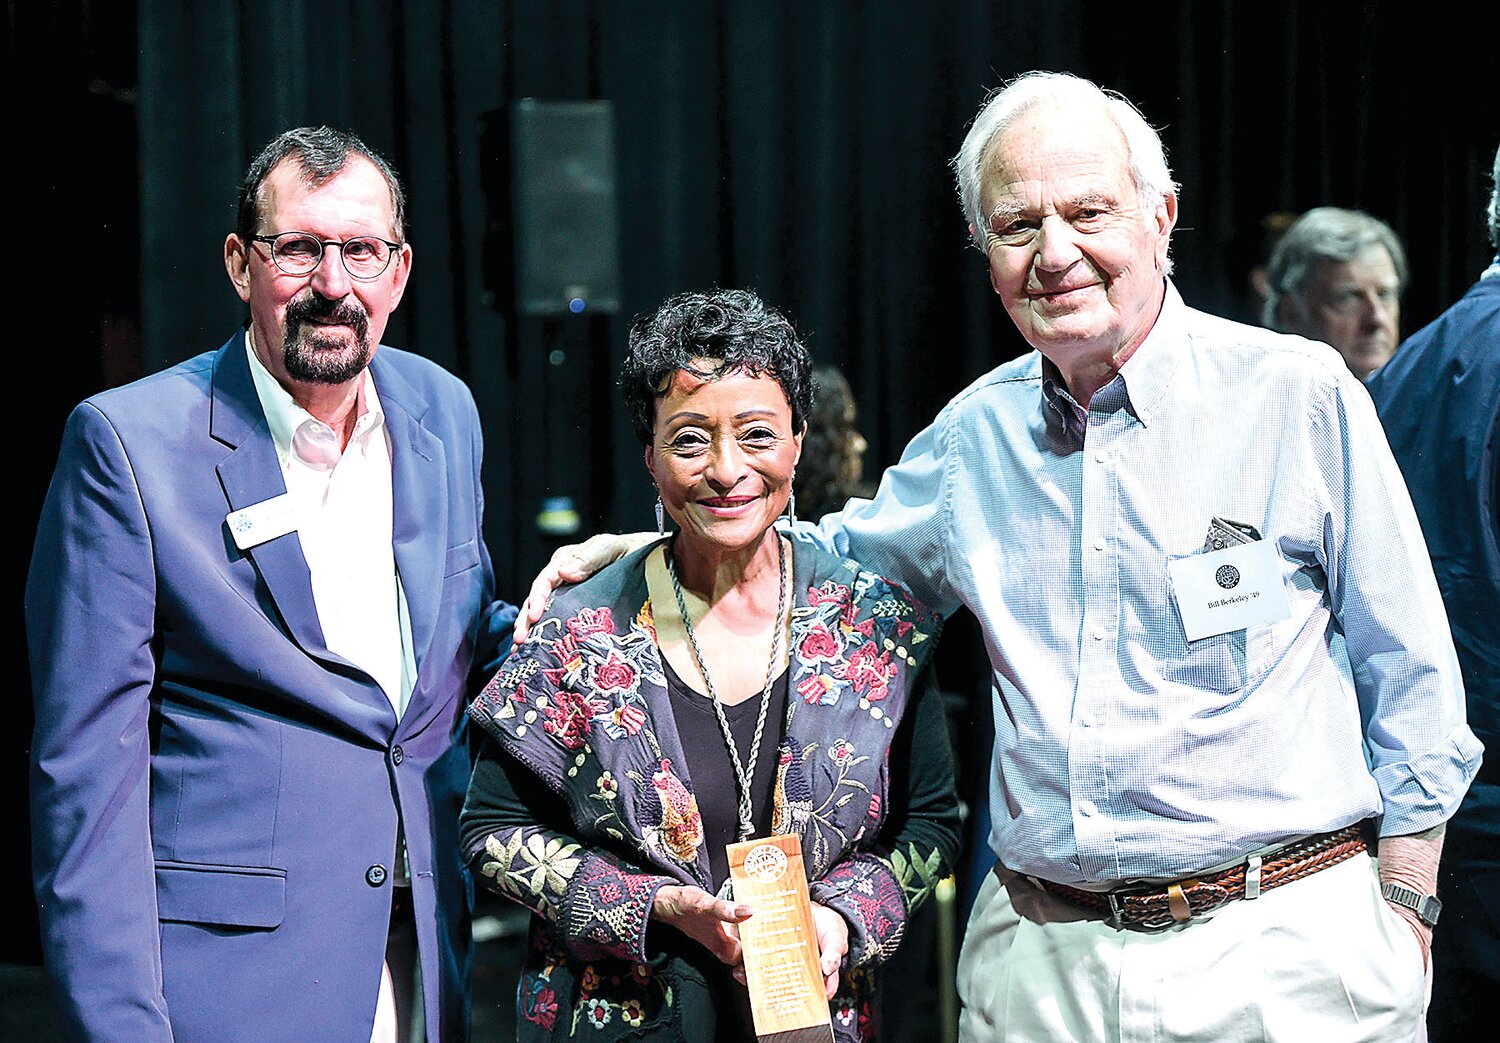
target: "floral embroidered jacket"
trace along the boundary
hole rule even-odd
[[[521,1039],[709,1039],[713,1015],[702,976],[657,946],[661,932],[646,929],[655,892],[670,882],[711,888],[701,820],[676,728],[655,636],[644,568],[649,546],[554,597],[547,612],[470,708],[470,715],[493,739],[481,754],[463,816],[464,849],[478,881],[536,912],[531,949],[518,994]],[[868,970],[896,950],[909,914],[947,873],[957,851],[959,826],[951,755],[938,694],[924,667],[938,631],[938,619],[900,587],[805,543],[796,542],[789,689],[773,797],[773,832],[799,835],[813,899],[839,911],[849,923],[850,952],[831,1011],[839,1040],[872,1039],[875,1021]]]

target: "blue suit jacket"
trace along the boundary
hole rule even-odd
[[[1432,558],[1434,572],[1443,595],[1465,682],[1469,726],[1489,751],[1500,750],[1500,277],[1481,280],[1455,305],[1406,341],[1369,384],[1394,454],[1406,478]],[[1444,848],[1440,893],[1447,904],[1436,929],[1434,950],[1440,975],[1445,960],[1500,978],[1500,815],[1500,756],[1487,755],[1456,816],[1450,821]]]
[[[25,601],[37,714],[32,757],[33,868],[46,958],[71,1034],[92,1040],[365,1040],[370,1033],[387,934],[399,820],[405,824],[430,1039],[466,1039],[471,887],[460,858],[456,821],[470,770],[461,713],[476,649],[513,617],[492,602],[493,573],[481,535],[480,434],[473,398],[457,379],[420,357],[381,346],[371,366],[392,442],[395,558],[408,602],[418,677],[401,720],[374,679],[326,649],[296,532],[240,553],[228,533],[225,515],[286,491],[278,459],[252,382],[241,333],[222,348],[82,403],[70,418],[39,530]]]

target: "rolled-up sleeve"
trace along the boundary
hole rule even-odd
[[[1332,384],[1312,417],[1322,486],[1317,492],[1322,512],[1324,558],[1331,607],[1344,633],[1364,731],[1366,753],[1383,801],[1381,836],[1407,835],[1439,825],[1454,813],[1479,767],[1483,747],[1466,724],[1464,689],[1444,607],[1415,511],[1367,392],[1351,378]]]

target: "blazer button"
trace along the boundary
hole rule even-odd
[[[387,879],[387,870],[382,864],[374,864],[369,867],[366,872],[365,877],[368,884],[373,887],[380,887]]]
[[[404,759],[404,749],[398,744],[393,747],[391,751],[391,757],[393,764],[397,766],[401,765]]]

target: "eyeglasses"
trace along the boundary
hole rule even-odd
[[[268,245],[272,261],[281,272],[295,276],[306,276],[318,268],[326,247],[338,247],[343,266],[352,278],[363,281],[373,280],[383,274],[401,244],[370,236],[355,237],[345,241],[321,240],[308,232],[288,231],[273,236],[259,235],[251,237],[252,241]]]

